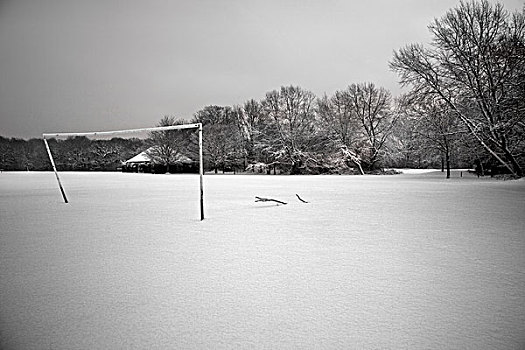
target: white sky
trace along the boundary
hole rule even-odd
[[[266,93],[283,85],[298,85],[320,96],[344,89],[350,84],[369,81],[388,89],[396,96],[399,92],[397,75],[389,71],[388,64],[393,51],[409,43],[430,41],[427,24],[460,2],[453,0],[388,0],[346,1],[324,0],[313,1],[269,0],[189,1],[91,0],[0,0],[0,136],[17,137],[38,137],[44,132],[110,130],[153,126],[165,115],[188,118],[207,105],[237,105],[251,98],[262,99]],[[503,4],[510,10],[522,9],[524,3],[519,0],[504,0]]]

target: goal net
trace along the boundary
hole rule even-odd
[[[200,182],[200,219],[204,220],[203,196],[202,123],[156,127],[109,131],[54,133],[43,133],[43,139],[58,185],[60,192],[65,203],[69,202],[67,195],[59,175],[59,170],[112,171],[152,173],[175,173],[182,172],[199,173]]]

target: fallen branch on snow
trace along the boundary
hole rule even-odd
[[[285,205],[288,203],[280,201],[275,199],[267,198],[266,198],[255,196],[256,199],[255,202],[263,202],[272,201],[281,204]]]
[[[304,200],[297,194],[296,193],[297,198],[302,202],[305,203],[309,203],[309,202]]]

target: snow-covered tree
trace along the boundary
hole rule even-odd
[[[209,167],[216,172],[220,169],[237,168],[243,157],[241,137],[236,118],[233,108],[228,106],[206,106],[195,114],[194,121],[203,124],[203,148],[204,158]]]
[[[523,176],[522,161],[525,144],[523,116],[525,112],[525,26],[525,11],[510,14],[501,4],[493,4],[486,0],[461,2],[458,6],[450,10],[441,18],[435,20],[428,26],[433,37],[431,46],[427,48],[420,44],[409,44],[395,53],[390,67],[400,75],[402,85],[411,87],[414,92],[425,95],[430,94],[444,101],[457,116],[467,130],[487,152],[516,176]]]
[[[167,165],[166,166],[166,172],[170,171],[169,166],[177,161],[185,152],[185,145],[188,141],[188,139],[184,132],[179,130],[167,130],[163,131],[154,131],[150,132],[149,139],[150,148],[148,148],[147,153],[153,161]],[[158,127],[184,124],[187,122],[181,119],[177,120],[172,116],[164,116],[157,125]]]
[[[322,131],[326,136],[330,142],[330,146],[334,154],[332,159],[336,159],[340,163],[347,164],[347,161],[358,168],[360,174],[364,174],[362,166],[362,161],[357,148],[360,133],[359,130],[359,123],[348,93],[347,91],[336,91],[333,96],[329,97],[325,95],[323,98],[318,100],[318,115]]]
[[[319,131],[316,125],[315,102],[316,96],[311,92],[295,86],[284,87],[267,93],[265,98],[262,102],[263,109],[269,120],[269,124],[265,131],[264,140],[265,145],[274,158],[282,164],[288,166],[290,174],[298,174],[312,167],[318,167],[320,163],[315,154],[319,147]]]

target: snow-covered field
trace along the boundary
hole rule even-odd
[[[70,204],[63,204],[53,173],[0,173],[0,348],[5,349],[394,349],[523,349],[525,345],[525,181],[498,181],[455,172],[448,181],[441,172],[390,176],[263,176],[205,175],[205,221],[199,221],[198,175],[162,175],[106,173],[61,173]],[[268,202],[254,203],[254,196],[270,197],[288,202],[286,206]],[[296,193],[311,203],[304,204],[295,197]]]

